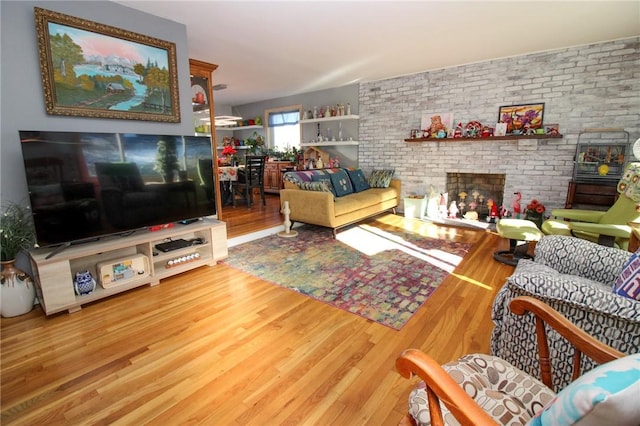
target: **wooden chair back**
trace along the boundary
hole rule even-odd
[[[444,426],[440,400],[460,423],[471,425],[498,425],[495,421],[460,387],[436,361],[418,349],[409,349],[404,351],[396,361],[396,368],[401,375],[407,378],[417,375],[425,382],[432,426]],[[576,326],[555,310],[540,300],[525,295],[511,300],[510,308],[515,315],[531,313],[535,318],[540,364],[541,380],[547,387],[552,388],[552,372],[545,324],[547,324],[567,340],[575,349],[572,375],[574,380],[580,376],[580,357],[582,353],[599,363],[605,363],[623,357],[623,353],[597,340]],[[412,417],[407,413],[401,424],[415,424]]]

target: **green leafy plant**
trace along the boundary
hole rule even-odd
[[[14,260],[17,254],[26,249],[33,247],[35,243],[35,232],[29,207],[24,207],[16,203],[10,202],[2,210],[2,214],[0,218],[0,260],[5,261]]]
[[[249,152],[252,154],[257,154],[260,149],[260,152],[263,145],[264,145],[264,141],[263,137],[256,132],[254,132],[253,135],[245,140],[245,145],[249,147]]]

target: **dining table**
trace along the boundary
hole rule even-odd
[[[222,205],[229,205],[233,203],[233,183],[238,181],[238,171],[244,168],[243,166],[218,166],[218,173],[221,189],[221,195]]]

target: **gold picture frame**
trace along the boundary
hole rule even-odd
[[[68,116],[170,122],[180,122],[180,108],[178,90],[176,47],[174,43],[53,11],[34,7],[41,74],[47,114]]]

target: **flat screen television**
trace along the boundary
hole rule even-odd
[[[178,222],[184,222],[216,214],[211,137],[201,136],[152,135],[148,134],[33,131],[19,131],[29,194],[38,243],[42,247],[92,240],[107,235],[130,232],[138,229]]]

